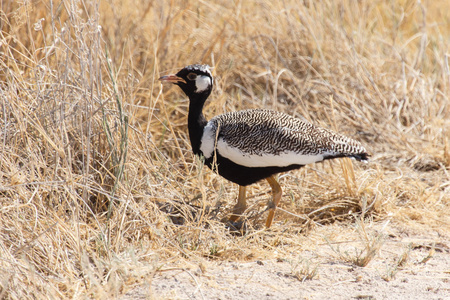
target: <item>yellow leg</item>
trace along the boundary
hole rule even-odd
[[[236,205],[235,205],[233,209],[233,213],[230,218],[229,220],[232,222],[236,221],[242,214],[246,209],[247,208],[246,199],[246,187],[244,186],[239,186],[239,192],[238,201]]]
[[[266,228],[270,228],[271,225],[273,220],[276,208],[279,203],[281,199],[282,194],[282,190],[279,184],[275,178],[273,177],[275,176],[271,176],[267,178],[266,179],[272,188],[272,192],[273,196],[271,201],[270,199],[268,203],[269,212],[268,217],[266,221]]]

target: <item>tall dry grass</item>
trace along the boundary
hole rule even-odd
[[[403,224],[445,231],[449,229],[450,183],[450,111],[449,107],[450,5],[448,1],[271,1],[162,1],[50,1],[5,1],[1,3],[0,144],[0,298],[69,298],[117,296],[151,278],[152,274],[166,265],[186,265],[198,263],[202,257],[221,260],[247,259],[288,255],[309,245],[300,241],[301,235],[323,224],[340,221],[351,226],[368,220],[392,220]],[[237,195],[236,187],[211,173],[192,155],[186,129],[187,101],[176,88],[162,88],[155,78],[191,63],[207,63],[214,67],[215,88],[206,108],[206,116],[247,108],[266,107],[290,113],[344,133],[361,141],[373,155],[370,164],[353,166],[346,160],[323,163],[280,175],[284,196],[271,231],[263,231],[265,203],[269,196],[269,187],[262,183],[250,188],[247,232],[241,236],[231,234],[221,221],[228,215]]]

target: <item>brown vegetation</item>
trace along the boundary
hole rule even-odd
[[[335,257],[366,266],[375,256],[384,236],[368,233],[371,221],[393,221],[412,227],[446,231],[450,230],[450,101],[450,21],[448,1],[300,1],[111,1],[51,1],[2,1],[0,25],[0,298],[77,298],[83,295],[100,298],[104,295],[119,295],[144,281],[164,266],[208,259],[219,260],[242,260],[285,256],[306,248],[296,237],[313,231],[317,226],[337,222],[358,228],[357,238],[365,245],[356,257]],[[191,152],[186,129],[187,101],[177,88],[162,88],[156,78],[192,63],[207,63],[214,68],[215,88],[205,109],[208,117],[227,111],[262,107],[280,110],[343,133],[362,142],[372,155],[370,164],[353,164],[350,160],[336,160],[280,175],[284,195],[271,230],[264,230],[265,206],[271,189],[264,182],[249,189],[250,208],[245,212],[249,222],[243,235],[232,234],[221,220],[228,216],[237,196],[237,187],[204,168]],[[308,266],[308,270],[295,272],[299,279],[315,277],[317,266]]]

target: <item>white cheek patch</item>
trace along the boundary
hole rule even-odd
[[[196,81],[196,93],[199,93],[204,91],[210,87],[211,85],[211,79],[210,77],[205,75],[200,75],[202,76],[197,76]]]

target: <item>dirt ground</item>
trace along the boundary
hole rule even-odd
[[[173,267],[167,266],[157,271],[147,284],[142,285],[128,292],[122,299],[324,299],[328,298],[335,299],[450,299],[450,259],[449,236],[447,232],[432,231],[426,232],[418,232],[410,228],[401,228],[390,225],[382,229],[385,234],[381,246],[366,267],[358,267],[352,259],[358,257],[357,242],[332,242],[318,243],[310,249],[306,249],[289,257],[239,262],[218,262],[207,260],[184,267]],[[336,229],[331,225],[320,228],[319,233]]]

